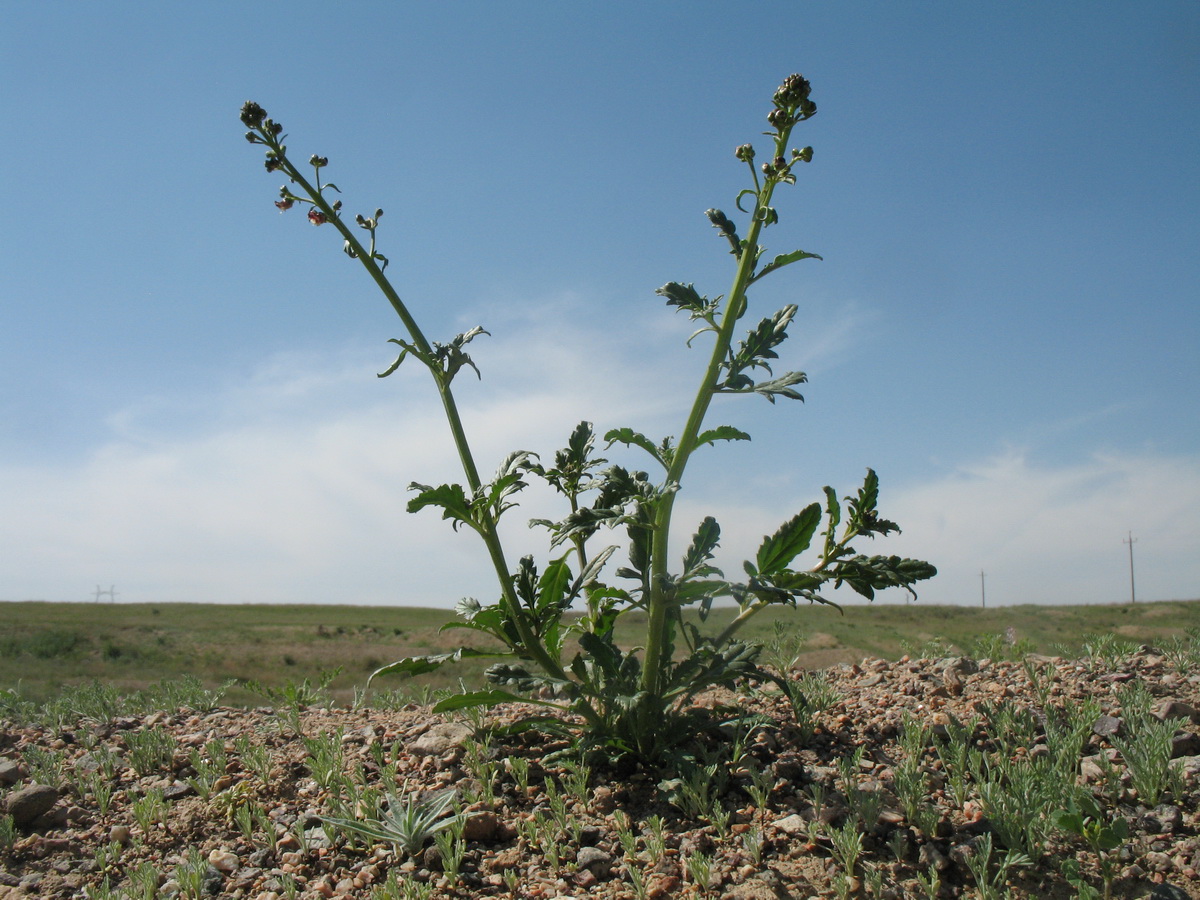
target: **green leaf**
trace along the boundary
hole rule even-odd
[[[785,571],[794,558],[808,548],[812,537],[822,517],[822,511],[819,504],[813,503],[782,525],[773,536],[765,537],[756,555],[757,574],[770,575]]]
[[[750,435],[732,426],[724,425],[702,432],[697,438],[697,446],[712,444],[719,440],[734,441],[751,441]]]
[[[605,434],[606,449],[616,443],[620,443],[637,446],[644,450],[657,460],[665,468],[669,468],[669,464],[658,447],[646,436],[627,427],[611,430]]]
[[[798,250],[787,254],[783,254],[776,256],[774,260],[766,265],[756,274],[750,279],[750,283],[752,283],[770,272],[794,262],[809,258],[822,259],[819,255]]]
[[[505,703],[530,703],[530,699],[506,691],[496,690],[482,690],[454,695],[439,702],[432,708],[432,712],[439,714],[469,708],[485,707],[490,708]],[[542,702],[541,705],[555,705]]]
[[[808,378],[804,372],[789,372],[778,378],[765,382],[756,383],[747,389],[739,392],[755,392],[767,398],[771,403],[775,402],[776,395],[804,402],[804,396],[792,389],[792,385],[806,383]]]
[[[455,530],[461,522],[469,524],[474,528],[475,524],[472,520],[470,505],[463,487],[457,484],[445,484],[435,487],[414,482],[409,485],[409,490],[420,491],[417,496],[409,500],[407,507],[408,513],[414,513],[430,505],[443,509],[442,518],[453,520]]]
[[[507,656],[506,652],[484,651],[463,647],[452,652],[441,654],[417,657],[407,657],[377,669],[368,677],[368,685],[377,677],[387,675],[397,675],[409,677],[425,674],[436,670],[446,663],[456,662],[465,658],[481,658]]]
[[[718,522],[710,516],[705,518],[699,527],[683,559],[683,577],[687,578],[688,574],[699,570],[708,560],[712,559],[715,550],[719,544],[720,538],[720,527]]]

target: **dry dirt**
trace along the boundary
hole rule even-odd
[[[688,816],[666,799],[662,773],[593,761],[587,787],[572,794],[568,771],[542,761],[566,741],[531,732],[486,742],[471,730],[416,705],[397,710],[304,709],[296,723],[270,709],[181,710],[54,729],[0,722],[0,804],[22,820],[7,850],[0,845],[0,898],[106,896],[118,897],[315,898],[639,898],[659,898],[681,896],[754,899],[834,897],[839,872],[829,836],[850,816],[840,761],[863,746],[857,788],[882,799],[878,820],[864,827],[864,848],[846,896],[900,898],[929,896],[916,877],[938,870],[942,897],[982,897],[966,861],[989,833],[1002,851],[987,808],[974,793],[958,804],[936,746],[948,729],[1002,703],[1031,709],[1044,722],[1042,704],[1066,709],[1096,697],[1106,714],[1082,747],[1079,781],[1103,800],[1107,816],[1127,821],[1130,839],[1116,852],[1115,898],[1200,898],[1200,677],[1145,649],[1119,663],[1032,658],[1044,672],[1040,697],[1021,662],[981,660],[871,660],[835,666],[823,673],[841,699],[818,717],[812,735],[803,735],[781,695],[766,693],[709,697],[708,704],[733,703],[766,716],[740,749],[709,739],[706,745],[728,777],[713,814]],[[337,807],[304,738],[340,748],[348,780],[383,791],[456,790],[467,803],[466,850],[456,879],[448,878],[434,844],[412,860],[389,844],[352,844],[319,818]],[[1140,803],[1108,733],[1119,726],[1121,691],[1142,684],[1156,697],[1157,711],[1188,716],[1173,745],[1179,784],[1150,809]],[[1059,871],[1060,860],[1076,856],[1090,885],[1102,886],[1095,857],[1079,839],[1057,833],[1035,865],[1012,870],[993,896],[1055,900],[1080,896]],[[898,743],[906,715],[932,730],[923,761],[933,824],[926,835],[906,820],[895,787],[896,769],[907,756]],[[140,775],[130,764],[131,735],[154,728],[173,736],[177,749],[160,770]],[[219,747],[227,758],[207,800],[196,795],[193,750],[202,756]],[[134,803],[157,790],[167,795],[162,821],[137,820]],[[49,791],[30,789],[47,758],[61,761],[61,778]],[[993,753],[996,739],[985,718],[971,736],[976,749]],[[765,807],[755,808],[750,774],[764,771],[770,791]],[[135,893],[131,877],[148,862],[158,873],[157,885]],[[241,756],[248,741],[270,753],[266,772]],[[509,722],[531,710],[514,706],[493,711],[489,724]],[[496,772],[490,799],[476,778],[482,762]],[[624,849],[617,834],[627,815],[636,844]],[[243,831],[236,820],[238,806],[261,811]],[[707,887],[697,883],[696,856],[711,863]],[[202,860],[192,885],[186,875],[192,847]],[[663,847],[655,849],[653,816],[664,821]],[[1045,753],[1037,735],[1015,755]],[[567,827],[551,826],[557,802]],[[1112,760],[1115,776],[1102,774],[1102,757]]]

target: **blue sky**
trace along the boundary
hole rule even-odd
[[[905,534],[863,550],[923,556],[942,573],[921,592],[923,602],[975,604],[986,571],[988,603],[1121,602],[1129,597],[1127,546],[1135,544],[1139,600],[1200,597],[1200,7],[1193,3],[11,3],[4,5],[1,108],[7,214],[0,220],[0,599],[85,600],[99,583],[127,600],[444,604],[493,593],[479,548],[435,517],[403,512],[408,482],[456,477],[432,388],[416,369],[382,381],[400,324],[331,232],[272,205],[281,182],[247,145],[237,110],[254,98],[290,133],[295,158],[325,155],[350,213],[384,208],[379,243],[391,276],[435,341],[480,323],[493,334],[472,345],[483,382],[456,384],[484,469],[516,447],[548,454],[581,418],[659,435],[680,429],[705,355],[682,347],[689,324],[662,305],[653,290],[671,279],[720,295],[728,288],[731,261],[702,212],[732,210],[746,173],[731,152],[739,143],[763,140],[770,94],[789,72],[812,81],[818,114],[795,137],[815,159],[779,198],[781,224],[767,233],[772,252],[799,248],[822,254],[767,278],[752,296],[755,314],[800,305],[783,366],[806,371],[805,404],[736,398],[711,415],[752,432],[752,443],[709,451],[690,473],[678,509],[680,534],[712,512],[724,524],[729,567],[827,484],[849,493],[869,466],[879,471],[883,511]],[[516,519],[556,512],[532,492],[517,514],[507,537],[512,558],[541,547]]]

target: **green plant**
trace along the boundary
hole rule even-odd
[[[144,836],[149,836],[155,825],[166,822],[166,804],[163,791],[158,788],[152,788],[133,802],[131,810],[135,821],[139,826]]]
[[[158,895],[158,890],[161,880],[160,873],[152,862],[146,861],[129,874],[129,900],[154,900]]]
[[[434,839],[440,853],[443,873],[451,884],[457,883],[466,850],[466,843],[462,836],[462,820],[459,820],[456,827],[446,828],[435,833]]]
[[[194,748],[189,755],[190,764],[194,774],[185,779],[202,800],[208,800],[216,788],[218,781],[225,773],[228,762],[223,741],[214,739],[207,742],[203,749]]]
[[[242,734],[235,738],[234,745],[242,766],[257,777],[262,784],[266,785],[270,784],[270,775],[273,765],[270,752],[264,744],[255,742],[250,736]]]
[[[1143,685],[1137,684],[1125,689],[1121,695],[1123,725],[1121,734],[1111,736],[1111,743],[1120,752],[1140,801],[1151,808],[1157,804],[1163,793],[1175,781],[1175,773],[1170,766],[1173,736],[1186,720],[1180,719],[1158,720],[1151,711],[1152,697]]]
[[[703,518],[674,574],[669,560],[675,503],[693,455],[704,446],[750,438],[736,427],[705,425],[712,401],[720,394],[755,394],[769,400],[802,398],[795,387],[807,381],[804,373],[771,370],[798,307],[791,304],[759,320],[735,343],[739,323],[749,313],[748,292],[762,277],[817,254],[797,250],[769,257],[759,240],[780,218],[772,200],[777,187],[793,184],[813,150],[792,148],[792,130],[816,113],[807,79],[793,74],[776,90],[769,115],[771,150],[760,167],[750,144],[737,147],[736,158],[749,169],[749,182],[734,202],[746,219],[744,238],[727,214],[712,208],[705,213],[735,259],[732,286],[725,297],[705,298],[690,284],[670,282],[656,292],[699,326],[689,341],[711,334],[710,355],[680,434],[656,441],[627,427],[609,430],[603,440],[643,450],[661,471],[659,480],[598,457],[591,423],[580,423],[550,466],[526,449],[507,455],[489,482],[482,478],[452,391],[452,381],[466,367],[480,374],[466,348],[486,330],[478,325],[444,343],[430,342],[384,272],[389,262],[375,245],[383,210],[353,219],[358,232],[342,216],[337,186],[322,181],[328,158],[311,156],[312,181],[289,158],[281,125],[252,101],[240,111],[248,142],[266,148],[266,170],[288,177],[276,205],[283,211],[300,202],[313,225],[331,224],[341,237],[345,253],[363,266],[404,324],[408,337],[391,340],[401,349],[386,377],[410,357],[429,372],[438,393],[463,471],[464,483],[433,485],[413,483],[409,512],[435,508],[453,525],[480,537],[499,584],[501,598],[491,606],[464,599],[457,626],[491,635],[503,648],[493,652],[465,646],[451,653],[402,659],[372,675],[425,673],[449,661],[493,654],[513,658],[488,670],[491,688],[445,699],[434,709],[446,711],[528,698],[557,714],[572,713],[581,717],[586,740],[648,759],[661,759],[680,741],[690,740],[699,724],[689,706],[704,688],[769,676],[756,665],[760,647],[734,639],[748,619],[770,606],[831,602],[819,591],[845,584],[868,599],[887,586],[907,588],[936,572],[923,561],[859,554],[851,542],[899,530],[877,512],[879,481],[871,469],[858,492],[841,501],[833,488],[764,538],[742,581],[731,581],[712,563],[722,535],[715,518]],[[569,510],[563,519],[535,522],[550,531],[552,556],[540,569],[530,555],[511,568],[497,526],[531,476],[541,478],[562,495]],[[625,564],[613,573],[627,588],[600,581],[616,546],[594,550],[588,543],[603,528],[624,528],[630,541]],[[619,648],[613,630],[618,617],[632,610],[645,611],[647,624],[640,651]],[[717,599],[734,600],[738,613],[719,633],[705,634],[682,614],[694,607],[702,624]],[[566,637],[576,630],[579,651],[568,659]],[[816,540],[816,561],[794,565]],[[578,601],[585,610],[577,621],[566,614]]]
[[[113,788],[111,783],[102,771],[97,770],[89,772],[82,773],[77,777],[79,794],[88,794],[92,797],[101,816],[107,815],[111,805],[113,793]]]
[[[144,776],[155,774],[171,763],[177,746],[175,738],[168,732],[157,726],[138,731],[128,732],[125,736],[129,762],[137,774]]]
[[[801,732],[801,739],[806,742],[812,738],[816,724],[816,717],[834,706],[841,700],[841,696],[829,683],[823,672],[806,672],[797,680],[781,679],[779,684],[788,700],[796,723]]]
[[[863,835],[857,828],[854,820],[849,820],[841,826],[828,829],[832,855],[847,876],[853,876],[859,859],[863,851]]]
[[[185,858],[177,867],[174,875],[175,881],[179,884],[182,895],[192,900],[200,900],[204,895],[205,876],[208,870],[208,864],[204,855],[198,847],[193,846],[189,849]]]
[[[9,814],[0,814],[0,851],[6,851],[10,850],[15,842],[17,835],[17,830],[14,818]]]
[[[1002,895],[1001,890],[1005,885],[1010,871],[1014,868],[1031,865],[1030,859],[1019,851],[1009,848],[998,862],[994,873],[990,870],[993,851],[992,837],[990,833],[975,839],[973,848],[965,857],[965,862],[976,883],[979,900],[1002,900],[1002,897],[1011,897],[1011,892],[1007,891]]]
[[[362,820],[345,818],[321,818],[324,822],[374,840],[392,843],[409,856],[415,857],[430,839],[443,830],[458,827],[465,817],[463,813],[446,814],[454,803],[455,795],[454,790],[446,790],[427,799],[420,799],[411,793],[402,798],[394,794],[387,795],[386,809],[380,809],[375,817]]]
[[[1110,822],[1106,821],[1104,812],[1092,794],[1082,793],[1070,801],[1066,807],[1055,812],[1052,816],[1053,825],[1064,831],[1083,838],[1097,857],[1104,882],[1104,900],[1111,900],[1112,885],[1120,863],[1111,853],[1117,850],[1129,839],[1128,826],[1124,818],[1117,817]]]
[[[56,788],[62,787],[65,777],[66,756],[64,752],[55,750],[49,750],[36,745],[31,745],[25,749],[22,755],[32,782]]]

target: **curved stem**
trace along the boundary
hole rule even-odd
[[[319,191],[313,187],[284,155],[283,148],[276,143],[273,147],[287,175],[303,188],[314,204],[338,230],[402,321],[420,358],[424,360],[434,380],[468,484],[474,493],[482,483],[448,379],[436,363],[431,346],[408,309],[374,259]],[[503,601],[520,637],[523,651],[534,659],[549,674],[564,679],[568,677],[557,660],[548,653],[537,636],[516,595],[495,520],[485,511],[479,532],[482,536],[502,591]]]

